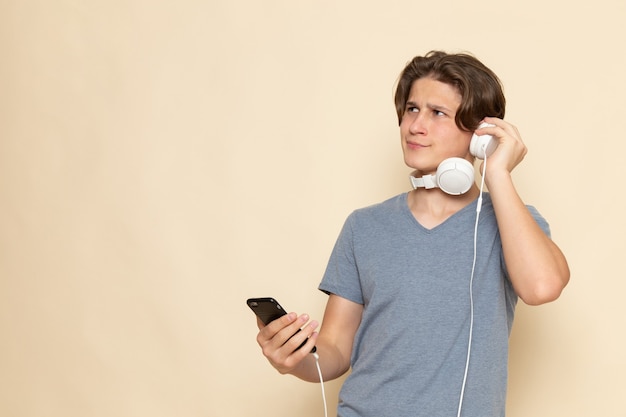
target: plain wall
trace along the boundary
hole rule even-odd
[[[558,302],[535,308],[520,304],[511,340],[508,417],[624,416],[626,325],[622,296],[626,290],[624,266],[624,128],[626,4],[623,0],[584,2],[530,0],[516,5],[488,0],[470,2],[245,0],[181,1],[114,0],[70,1],[2,0],[0,8],[0,415],[13,417],[208,416],[323,416],[320,386],[277,374],[262,356],[255,340],[257,328],[244,299],[254,296],[274,296],[288,308],[320,319],[327,297],[316,289],[342,223],[352,210],[409,190],[408,169],[403,165],[392,96],[395,80],[407,60],[433,49],[472,52],[502,78],[508,102],[506,119],[518,127],[530,153],[513,174],[520,194],[549,220],[554,238],[570,261],[572,280]],[[332,415],[341,381],[325,384]]]

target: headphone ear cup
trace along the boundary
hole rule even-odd
[[[474,183],[475,179],[474,174],[474,169],[472,164],[463,158],[453,157],[442,161],[438,167],[436,175],[438,185],[440,189],[449,194],[454,195],[462,194],[468,191]]]
[[[470,153],[477,158],[482,159],[486,156],[490,156],[495,150],[497,146],[497,142],[493,140],[491,135],[487,135],[477,136],[475,133],[472,137],[470,144]]]
[[[469,149],[471,154],[477,158],[482,159],[491,155],[495,150],[497,146],[497,142],[493,138],[491,135],[483,135],[479,136],[474,133],[471,139]],[[495,126],[487,123],[481,123],[480,128],[490,126]]]

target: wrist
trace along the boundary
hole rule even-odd
[[[507,170],[496,170],[492,171],[488,171],[485,177],[485,182],[491,193],[495,189],[499,188],[503,185],[512,185],[512,179],[511,172]]]

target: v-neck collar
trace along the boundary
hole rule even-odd
[[[442,228],[446,226],[450,223],[455,221],[459,217],[465,215],[468,210],[476,211],[476,206],[478,198],[474,199],[469,203],[465,206],[451,215],[443,221],[437,225],[431,228],[428,228],[424,226],[416,219],[411,210],[408,203],[408,198],[409,192],[405,192],[403,198],[402,206],[405,213],[418,228],[422,231],[426,233],[433,233]],[[485,204],[485,200],[490,198],[488,193],[483,192],[483,205]]]

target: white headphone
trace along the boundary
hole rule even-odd
[[[426,175],[420,178],[410,176],[410,180],[414,189],[421,187],[428,189],[437,187],[448,194],[455,195],[459,195],[467,192],[475,181],[473,165],[465,159],[457,157],[452,157],[441,162],[438,167],[435,175]],[[469,149],[471,154],[477,158],[482,159],[491,155],[495,150],[497,146],[497,141],[493,140],[492,135],[484,135],[478,136],[474,134],[471,139]],[[483,122],[479,127],[494,126]]]

